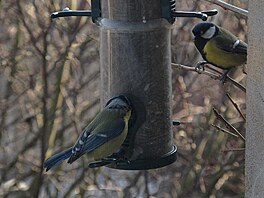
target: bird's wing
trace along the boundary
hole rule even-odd
[[[125,125],[125,123],[123,119],[121,119],[116,122],[115,126],[108,130],[98,131],[97,132],[93,132],[85,138],[79,138],[72,150],[72,154],[69,160],[68,159],[68,163],[72,163],[82,155],[85,153],[86,153],[90,152],[94,150],[105,143],[121,134],[123,132]],[[104,127],[99,127],[102,128],[106,128]]]
[[[85,143],[85,152],[90,152],[97,148],[111,139],[115,138],[116,137],[122,133],[125,127],[125,123],[124,120],[120,119],[117,123],[115,127],[106,131],[102,131],[95,133],[94,133],[90,135]]]
[[[238,53],[247,54],[247,44],[244,42],[240,40],[238,40],[233,44],[232,51],[233,52]]]
[[[218,36],[215,37],[214,40],[216,43],[217,47],[227,52],[243,54],[247,54],[247,44],[228,32],[222,29],[221,31],[224,33],[225,33],[226,37]]]

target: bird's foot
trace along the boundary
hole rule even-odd
[[[104,158],[100,160],[92,162],[90,162],[88,166],[90,167],[88,168],[95,168],[111,164],[112,163],[116,163],[121,162],[130,163],[130,161],[126,159],[122,158],[109,157],[105,157],[107,158]]]
[[[223,84],[224,84],[226,80],[228,74],[230,70],[227,70],[221,75],[220,80]]]
[[[102,161],[109,162],[110,163],[118,161],[118,158],[112,157],[105,157],[107,158],[103,158]]]
[[[125,149],[124,149],[121,147],[118,152],[114,153],[110,156],[107,158],[109,158],[124,159],[125,157],[125,153],[126,153]]]
[[[199,74],[203,72],[201,71],[205,71],[204,65],[208,63],[205,61],[200,61],[196,64],[195,69],[195,71],[199,73]]]
[[[110,164],[110,162],[102,161],[104,160],[100,160],[98,161],[90,162],[88,166],[90,168],[95,168],[103,166]]]
[[[104,159],[103,160],[107,161],[111,161],[111,163],[114,162],[119,163],[120,162],[125,163],[123,162],[128,163],[130,163],[130,161],[122,155],[119,154],[121,153],[115,153],[111,155],[111,156]]]
[[[118,161],[118,159],[116,158],[110,157],[106,157],[108,158],[104,158],[100,160],[89,163],[89,168],[94,168],[104,166],[112,163]]]

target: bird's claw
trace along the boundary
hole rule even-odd
[[[195,71],[200,74],[202,71],[205,71],[204,65],[208,63],[205,61],[200,61],[196,64],[195,69]]]
[[[230,70],[225,71],[222,75],[221,74],[220,80],[224,85],[225,82],[227,77]]]
[[[89,163],[89,168],[95,168],[107,165],[117,161],[117,158],[114,158],[109,157],[96,161]]]
[[[116,163],[125,163],[123,162],[127,163],[130,163],[130,161],[122,157],[114,158],[116,157],[106,157],[108,158],[104,158],[103,161],[111,163],[115,162]]]
[[[111,164],[112,163],[120,163],[124,162],[127,163],[131,163],[129,162],[131,161],[127,160],[120,158],[121,159],[110,157],[106,157],[108,158],[104,158],[98,161],[90,162],[88,166],[90,167],[88,168],[95,168]]]
[[[110,162],[106,162],[106,161],[101,160],[99,161],[90,162],[88,166],[90,168],[95,168],[103,166],[110,164]]]

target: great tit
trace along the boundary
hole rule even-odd
[[[192,31],[194,38],[194,43],[196,47],[206,62],[211,64],[227,71],[222,75],[222,79],[226,77],[227,74],[233,67],[241,65],[246,62],[247,58],[247,44],[239,39],[228,31],[212,23],[207,22],[203,22],[195,25]],[[199,63],[197,66],[200,67]]]
[[[128,131],[128,124],[130,117],[132,109],[129,99],[126,96],[120,95],[109,100],[101,112],[97,114],[93,121],[86,127],[80,135],[76,142],[74,146],[67,149],[59,153],[54,155],[47,159],[44,163],[44,167],[47,171],[54,166],[59,164],[64,160],[68,159],[68,163],[72,163],[80,157],[85,154],[88,156],[89,160],[101,160],[109,156],[118,151],[122,144],[126,138]]]

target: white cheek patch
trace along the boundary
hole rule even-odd
[[[205,31],[203,35],[201,35],[202,38],[207,39],[211,39],[214,35],[216,31],[216,27],[214,26],[210,27],[209,29]]]

